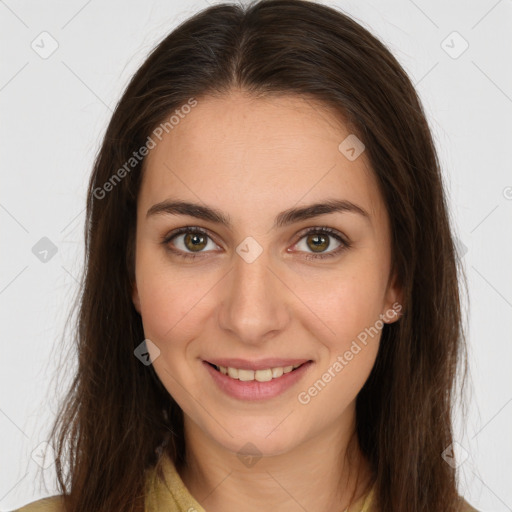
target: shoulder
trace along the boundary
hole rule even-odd
[[[59,495],[41,499],[30,503],[20,508],[14,510],[11,512],[65,512],[63,502],[63,498]]]
[[[466,500],[462,499],[461,500],[460,512],[479,512],[479,511],[470,505]]]

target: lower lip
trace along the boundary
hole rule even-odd
[[[217,385],[221,390],[231,397],[242,400],[258,400],[269,399],[279,395],[289,389],[301,379],[313,363],[310,361],[303,364],[295,370],[285,374],[280,377],[267,382],[251,381],[242,381],[235,379],[223,374],[208,363],[203,360],[203,363]]]

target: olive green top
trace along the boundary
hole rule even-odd
[[[155,467],[149,474],[146,484],[147,493],[145,511],[150,512],[207,512],[189,492],[170,458],[164,454],[156,465],[161,466],[165,477],[165,482],[157,477]],[[12,512],[64,512],[62,497],[58,495],[34,501]],[[343,512],[373,512],[373,497],[375,490],[375,484],[367,494],[363,496]],[[463,500],[463,507],[461,512],[478,512]]]

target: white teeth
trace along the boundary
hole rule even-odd
[[[267,382],[272,380],[272,369],[266,369],[264,370],[259,370],[255,371],[255,380],[259,381],[260,382]]]
[[[238,372],[238,379],[242,381],[249,381],[254,380],[254,373],[256,373],[252,370],[239,369],[237,372]]]
[[[221,366],[217,366],[221,373],[235,379],[242,381],[251,381],[255,380],[259,382],[268,382],[273,379],[281,377],[283,374],[291,372],[293,369],[298,368],[300,364],[292,366],[279,367],[257,370],[238,369],[230,367]]]
[[[280,377],[283,375],[284,371],[284,369],[280,367],[278,367],[272,369],[272,377],[275,378]]]

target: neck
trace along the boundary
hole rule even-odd
[[[372,477],[369,464],[360,451],[355,434],[355,422],[350,420],[350,427],[340,432],[339,427],[320,432],[287,452],[278,455],[264,456],[248,467],[242,464],[237,454],[224,448],[209,437],[185,414],[184,420],[186,447],[186,463],[179,473],[187,488],[208,512],[224,512],[228,510],[261,511],[262,508],[277,509],[281,512],[295,512],[301,509],[311,511],[352,511],[350,504],[358,501],[368,492]],[[352,452],[348,452],[349,440],[354,434],[354,444]]]

